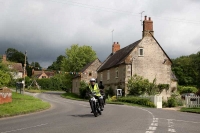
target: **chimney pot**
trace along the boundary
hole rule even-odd
[[[118,42],[117,43],[118,45]]]
[[[149,20],[151,20],[151,17],[149,17]]]
[[[145,20],[147,20],[147,16],[145,16]]]

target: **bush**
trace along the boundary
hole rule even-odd
[[[130,96],[132,97],[122,97],[117,99],[117,101],[122,102],[131,103],[135,104],[142,105],[149,107],[155,107],[154,103],[151,102],[148,98],[144,98],[136,97]]]
[[[176,107],[177,106],[175,98],[169,98],[167,102],[168,104],[167,103],[168,107]]]
[[[115,95],[114,91],[110,86],[109,89],[105,89],[105,94],[108,99],[108,95],[109,96],[111,97]]]
[[[81,98],[86,98],[88,96],[86,96],[88,84],[84,81],[82,81],[81,80],[80,85],[79,91],[80,95]]]

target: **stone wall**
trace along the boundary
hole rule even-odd
[[[10,89],[6,88],[0,88],[0,104],[12,102],[12,93]]]

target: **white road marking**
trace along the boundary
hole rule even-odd
[[[13,130],[2,132],[0,133],[7,133],[19,131],[28,129],[33,128],[44,126],[48,124],[49,123],[44,123],[46,124],[42,124],[34,126],[27,127]]]
[[[172,120],[168,119],[168,132],[176,132],[174,128],[174,124]]]
[[[158,118],[161,119],[170,120],[174,121],[185,122],[190,123],[199,124],[200,122],[190,121],[180,120],[172,119],[162,118]]]

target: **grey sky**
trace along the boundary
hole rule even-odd
[[[141,17],[140,12],[144,11],[143,16],[151,17],[154,23],[154,33],[155,37],[163,48],[170,58],[175,58],[184,55],[188,55],[200,51],[200,41],[199,37],[200,33],[200,19],[199,15],[200,9],[200,1],[196,0],[166,0],[127,0],[122,2],[122,0],[42,0],[0,0],[0,54],[4,54],[7,48],[14,48],[22,52],[27,50],[29,62],[35,61],[40,63],[44,67],[48,67],[60,55],[65,55],[65,49],[70,47],[72,44],[87,45],[92,46],[100,60],[104,61],[107,56],[111,53],[112,39],[112,31],[114,28],[113,37],[113,41],[119,42],[122,48],[142,38],[142,34]]]

